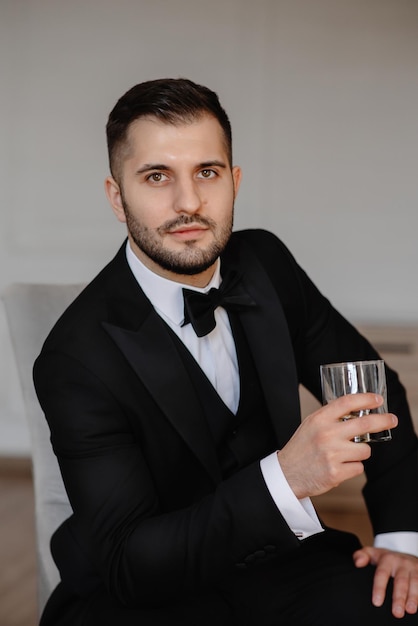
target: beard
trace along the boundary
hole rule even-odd
[[[193,275],[201,273],[210,267],[224,251],[232,233],[233,223],[233,209],[229,220],[220,226],[209,218],[197,215],[181,215],[175,219],[166,222],[156,229],[150,229],[142,224],[132,213],[124,198],[123,205],[128,231],[132,239],[139,249],[163,269],[181,275]],[[210,230],[214,235],[214,241],[203,249],[198,247],[193,240],[185,242],[185,249],[178,251],[169,250],[163,246],[164,235],[174,229],[192,223],[202,225]]]

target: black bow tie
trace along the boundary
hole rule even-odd
[[[241,285],[241,276],[232,270],[225,277],[220,285],[219,289],[211,288],[208,293],[203,293],[183,288],[184,304],[184,321],[182,326],[191,323],[198,337],[201,337],[209,333],[215,328],[216,324],[214,312],[217,307],[221,306],[227,309],[237,310],[257,305],[254,301]]]

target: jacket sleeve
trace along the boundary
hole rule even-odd
[[[73,357],[54,351],[44,351],[35,363],[34,376],[36,390],[50,427],[52,444],[57,457],[74,514],[57,532],[52,542],[53,554],[63,580],[81,595],[89,595],[99,583],[105,584],[111,594],[124,604],[130,606],[159,604],[183,592],[206,587],[231,572],[250,567],[256,562],[281,555],[291,549],[298,549],[299,544],[275,506],[262,477],[258,461],[252,464],[176,509],[169,510],[161,505],[161,499],[140,440],[132,431],[126,407],[100,378]],[[178,500],[184,502],[187,486],[172,481],[172,488],[178,490]],[[180,468],[167,466],[167,481],[178,473]]]
[[[264,231],[249,231],[248,236],[253,247],[257,239],[257,253],[281,299],[292,340],[298,373],[299,381],[321,401],[320,364],[347,361],[383,358],[363,335],[334,308],[330,301],[320,292],[304,270],[300,267],[284,244],[273,235]],[[399,424],[392,432],[392,442],[372,444],[372,457],[364,463],[367,480],[364,490],[365,501],[369,512],[374,534],[401,531],[418,531],[418,441],[412,420],[406,392],[395,370],[386,362],[388,410],[398,416]]]

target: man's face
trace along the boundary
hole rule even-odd
[[[193,122],[179,125],[166,124],[154,118],[142,118],[133,123],[128,131],[129,154],[122,164],[120,185],[112,178],[106,179],[106,192],[117,218],[127,224],[129,240],[135,253],[147,267],[159,274],[175,280],[197,284],[206,284],[213,273],[213,265],[229,239],[232,229],[234,200],[240,183],[241,173],[238,167],[230,167],[222,130],[218,121],[213,117],[206,115]]]

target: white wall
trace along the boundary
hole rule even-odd
[[[416,287],[418,212],[418,2],[414,0],[153,0],[0,0],[0,184],[2,203],[0,215],[0,289],[12,281],[88,281],[113,254],[124,236],[124,228],[115,221],[104,197],[102,181],[107,173],[104,128],[108,113],[121,94],[138,81],[165,76],[187,76],[216,90],[232,119],[236,160],[244,169],[244,179],[237,205],[236,228],[264,226],[281,236],[324,293],[353,321],[417,323],[418,293]],[[3,315],[0,310],[0,452],[25,454],[28,444],[16,374]]]

